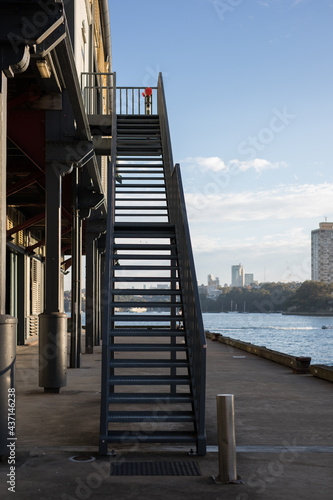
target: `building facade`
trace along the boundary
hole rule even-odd
[[[319,281],[327,283],[333,283],[333,222],[324,222],[319,224],[319,229],[313,230],[311,233],[311,279],[314,281]]]
[[[243,287],[245,284],[245,279],[244,270],[242,265],[241,263],[238,265],[233,265],[231,271],[231,286],[239,287]]]
[[[254,275],[251,273],[245,273],[245,286],[247,286],[251,285],[254,281]]]

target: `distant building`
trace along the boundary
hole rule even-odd
[[[244,270],[242,264],[238,264],[240,265],[236,265],[232,266],[231,270],[232,278],[231,282],[231,286],[242,287],[243,287],[245,283],[245,279]]]
[[[212,298],[216,298],[217,296],[221,294],[221,290],[217,289],[220,285],[219,279],[218,277],[214,278],[214,275],[210,274],[209,274],[207,278],[208,285],[207,288],[207,295]]]
[[[254,275],[252,274],[246,273],[245,276],[245,286],[252,285],[250,284],[254,283]]]
[[[321,281],[327,283],[333,283],[333,222],[323,222],[319,224],[319,229],[311,231],[311,279],[314,281]]]
[[[209,274],[207,278],[207,283],[209,287],[212,287],[216,289],[220,285],[218,277],[214,278],[214,275],[210,274]]]

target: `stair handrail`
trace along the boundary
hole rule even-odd
[[[180,269],[185,322],[190,349],[191,363],[191,374],[194,390],[195,410],[197,422],[198,446],[198,454],[205,454],[206,449],[205,434],[205,403],[206,381],[206,341],[203,323],[191,241],[180,169],[180,164],[174,165],[164,89],[162,75],[160,72],[158,82],[158,113],[160,120],[161,137],[164,161],[166,165],[166,187],[168,195],[170,215],[170,222],[176,225]]]
[[[103,307],[102,340],[102,377],[101,400],[100,439],[100,449],[106,451],[107,447],[108,409],[108,385],[110,358],[110,353],[109,346],[110,342],[111,320],[112,311],[111,307],[112,299],[112,272],[113,238],[115,215],[115,197],[114,197],[116,178],[117,137],[116,87],[116,74],[114,71],[113,75],[112,98],[112,111],[111,109],[112,123],[111,159],[108,171],[107,182],[107,220],[105,270],[103,297],[102,303]]]
[[[114,88],[113,81],[113,72],[81,72],[81,91],[87,114],[100,114],[107,115],[110,113],[113,102],[113,98],[112,93]],[[104,92],[106,97],[105,108],[103,110],[103,102],[98,103],[98,96],[103,98]]]

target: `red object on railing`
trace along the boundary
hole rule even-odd
[[[146,88],[144,92],[141,94],[145,97],[147,96],[151,96],[153,92],[151,88],[149,87],[147,88]]]

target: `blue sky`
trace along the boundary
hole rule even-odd
[[[252,273],[258,281],[302,281],[310,278],[310,260],[311,232],[323,220],[333,221],[332,133],[333,111],[332,99],[333,79],[332,57],[333,37],[333,0],[156,0],[109,0],[113,58],[113,69],[117,74],[117,86],[156,85],[159,70],[163,72],[174,158],[181,166],[198,281],[206,284],[209,272],[219,277],[222,284],[231,282],[231,266],[242,262],[245,272]]]

